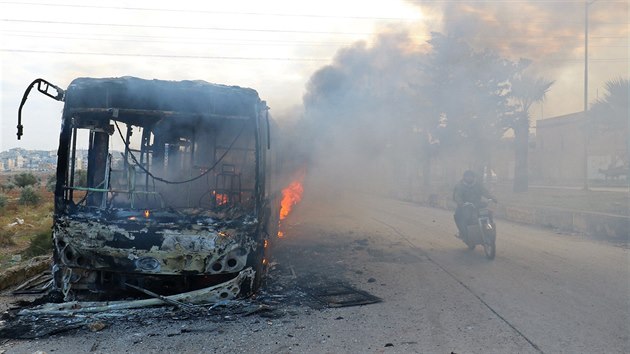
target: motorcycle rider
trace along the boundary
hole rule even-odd
[[[466,203],[472,203],[477,208],[481,202],[481,196],[485,197],[497,203],[497,199],[485,187],[474,172],[470,170],[464,172],[462,180],[455,186],[453,194],[453,200],[456,202],[457,206],[454,217],[459,233],[458,237],[462,238],[466,234],[468,221],[473,215],[466,215],[465,210],[469,210],[462,207]]]

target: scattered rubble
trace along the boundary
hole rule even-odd
[[[256,316],[269,322],[288,316],[294,316],[300,308],[317,309],[362,305],[383,301],[369,293],[359,290],[339,279],[327,279],[310,273],[298,277],[292,265],[284,267],[275,263],[264,287],[249,299],[223,299],[222,292],[238,292],[238,286],[244,279],[250,282],[254,274],[252,270],[248,269],[229,282],[208,288],[170,296],[164,296],[146,291],[140,291],[151,298],[130,300],[102,302],[70,301],[72,302],[37,304],[51,299],[46,297],[20,308],[13,309],[4,313],[0,322],[0,338],[30,339],[43,337],[74,330],[80,330],[96,332],[131,321],[141,323],[167,319],[177,321],[202,318],[206,321],[218,323],[226,321],[235,321],[245,317]],[[47,274],[43,273],[22,284],[17,288],[24,289],[47,278]],[[170,333],[169,336],[197,330],[183,327],[176,333]]]
[[[16,217],[14,222],[7,224],[8,227],[13,227],[19,225],[23,225],[24,223],[24,219],[23,219]]]
[[[21,283],[32,277],[42,273],[51,267],[51,260],[49,256],[40,256],[32,259],[24,264],[17,265],[0,272],[0,290],[6,289]]]
[[[13,290],[11,294],[16,295],[39,294],[44,293],[52,287],[53,280],[51,271],[47,270],[27,280]]]

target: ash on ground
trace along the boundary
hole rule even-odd
[[[328,308],[363,305],[382,301],[367,292],[357,289],[343,279],[323,275],[319,273],[306,272],[298,276],[294,266],[288,263],[272,263],[264,285],[258,293],[247,299],[229,300],[206,306],[194,305],[179,307],[166,304],[160,307],[120,310],[112,310],[96,313],[74,313],[70,310],[66,313],[36,314],[18,314],[21,310],[28,309],[53,300],[46,295],[26,301],[22,300],[15,302],[13,307],[3,313],[0,323],[0,338],[17,339],[28,339],[39,338],[62,333],[88,331],[101,331],[110,328],[118,328],[131,329],[135,327],[147,327],[159,324],[169,336],[190,332],[220,331],[223,323],[248,320],[254,324],[262,322],[277,321]],[[304,267],[298,266],[300,272],[304,271]]]

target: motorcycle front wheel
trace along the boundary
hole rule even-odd
[[[483,249],[487,259],[494,260],[496,253],[496,229],[490,229],[482,228],[483,238]]]

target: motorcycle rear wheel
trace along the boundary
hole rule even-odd
[[[476,246],[477,245],[469,240],[468,234],[464,234],[460,236],[462,240],[467,246],[468,250],[474,250]]]
[[[492,242],[484,243],[483,248],[484,248],[484,252],[487,258],[491,260],[492,260],[495,258],[496,252],[496,246],[494,241]]]

